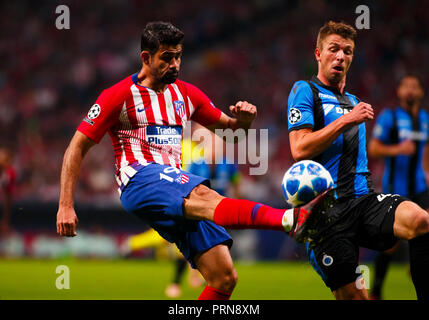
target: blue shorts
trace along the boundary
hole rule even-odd
[[[153,228],[165,239],[170,242],[175,243],[186,259],[190,262],[191,266],[195,268],[193,259],[197,253],[203,252],[219,244],[225,244],[232,247],[232,239],[223,227],[219,226],[212,222],[186,219],[183,214],[183,201],[197,185],[202,184],[211,187],[208,179],[169,166],[157,164],[150,164],[139,169],[137,173],[130,180],[122,192],[121,197],[122,204],[126,211],[135,215]]]

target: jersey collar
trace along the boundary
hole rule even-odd
[[[341,96],[345,94],[345,87],[344,90],[344,94],[341,93],[336,87],[328,86],[322,83],[317,76],[313,75],[311,79],[311,81],[324,88],[331,91],[336,94],[341,95]]]

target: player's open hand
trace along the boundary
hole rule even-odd
[[[62,236],[72,237],[76,236],[76,229],[78,221],[75,211],[73,208],[62,208],[60,207],[57,214],[57,233]]]
[[[255,118],[257,114],[257,107],[252,104],[246,101],[240,101],[235,104],[235,106],[231,106],[229,107],[232,115],[240,122],[245,123],[251,123]]]
[[[351,111],[343,116],[346,117],[348,121],[351,125],[357,125],[361,123],[366,121],[373,120],[374,118],[374,111],[371,105],[367,103],[361,102],[358,103],[358,104],[353,107],[352,111]]]

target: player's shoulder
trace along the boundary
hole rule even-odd
[[[420,108],[421,112],[426,119],[429,119],[429,113],[426,109],[422,108],[421,109]]]
[[[178,79],[173,83],[180,89],[178,90],[183,91],[187,93],[191,93],[195,91],[201,91],[198,87],[188,82],[183,81],[183,80]]]
[[[301,105],[304,103],[306,105],[311,105],[313,102],[313,94],[312,90],[308,81],[303,80],[299,80],[294,83],[290,92],[288,99],[288,106],[289,108],[294,106]]]
[[[119,103],[124,100],[125,100],[127,96],[131,93],[130,87],[134,84],[133,76],[136,75],[135,73],[134,75],[130,75],[118,82],[103,90],[99,97],[101,97],[112,100],[112,102]]]
[[[135,80],[137,73],[136,73],[132,75],[129,75],[123,79],[109,87],[104,90],[105,91],[110,91],[115,92],[120,91],[125,89],[128,90],[135,82]]]
[[[377,118],[380,120],[389,121],[393,121],[394,115],[398,112],[398,108],[392,107],[384,107],[380,112]]]
[[[304,92],[311,93],[311,89],[309,81],[305,80],[297,80],[293,85],[290,93],[295,95],[299,93],[297,92]]]

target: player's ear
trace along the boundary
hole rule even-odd
[[[320,59],[321,53],[321,52],[319,48],[317,46],[315,49],[315,56],[317,61],[320,62],[321,58]]]
[[[149,64],[150,62],[151,56],[149,52],[145,50],[141,52],[141,59],[143,64]]]

